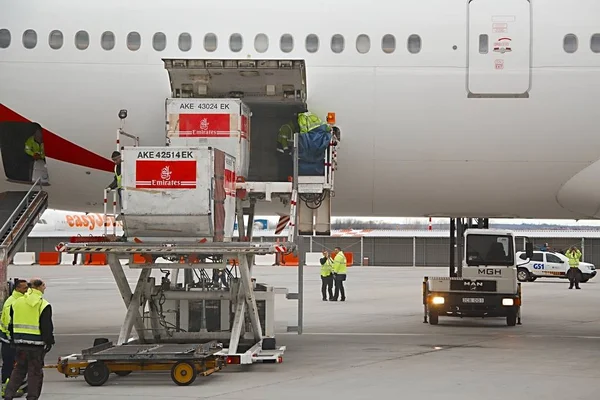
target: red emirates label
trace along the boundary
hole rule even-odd
[[[179,125],[180,137],[202,137],[225,136],[230,136],[231,126],[231,118],[230,114],[179,114]]]
[[[136,188],[159,189],[191,189],[196,188],[196,160],[176,161],[142,160],[136,160]]]

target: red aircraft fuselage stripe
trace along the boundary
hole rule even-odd
[[[46,157],[98,170],[112,172],[114,168],[112,161],[75,144],[42,127],[42,133]],[[19,114],[0,103],[0,122],[33,122]]]

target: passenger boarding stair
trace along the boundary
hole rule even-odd
[[[16,252],[34,227],[38,219],[46,209],[48,205],[48,193],[42,190],[41,181],[38,179],[28,191],[11,191],[0,193],[0,222],[3,226],[0,229],[0,301],[5,300],[7,287],[1,282],[6,282],[7,278],[7,266]]]

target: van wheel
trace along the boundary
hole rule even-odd
[[[528,270],[524,268],[519,268],[517,274],[517,279],[521,282],[526,282],[530,280],[531,278],[531,276]]]

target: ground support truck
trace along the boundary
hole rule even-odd
[[[464,234],[464,249],[461,272],[458,276],[440,277],[425,277],[423,283],[424,322],[434,325],[438,324],[440,316],[469,317],[504,317],[508,326],[514,326],[521,323],[520,319],[522,302],[521,283],[517,281],[517,269],[515,253],[515,240],[514,233],[510,231],[490,229],[465,229]],[[526,248],[530,258],[532,251],[532,246],[528,243]]]

